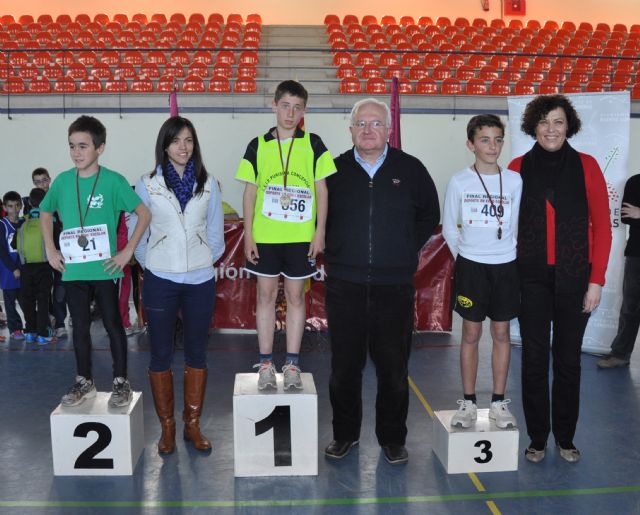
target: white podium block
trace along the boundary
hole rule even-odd
[[[481,472],[514,471],[518,469],[518,452],[519,432],[517,428],[501,429],[496,426],[493,420],[489,419],[489,409],[478,409],[476,422],[466,429],[451,426],[451,419],[457,411],[435,411],[433,422],[433,450],[449,474],[458,473]]]
[[[234,387],[233,408],[234,444],[234,476],[239,477],[264,476],[297,476],[318,474],[318,454],[317,393],[311,373],[301,373],[303,390],[283,390],[283,374],[277,374],[277,389],[258,390],[257,385],[258,374],[253,373],[236,374]]]
[[[58,406],[51,414],[50,418],[54,471],[54,475],[100,476],[111,475],[132,475],[136,464],[144,448],[143,404],[141,392],[133,392],[133,398],[129,406],[121,408],[109,408],[108,403],[110,393],[98,392],[95,398],[86,400],[78,406],[72,407]]]

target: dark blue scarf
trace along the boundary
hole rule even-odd
[[[195,182],[195,173],[193,161],[189,160],[184,169],[183,177],[181,179],[170,160],[167,163],[166,169],[164,172],[165,178],[169,187],[175,194],[180,204],[182,212],[193,195],[193,189]]]

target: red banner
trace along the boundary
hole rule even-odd
[[[243,240],[244,228],[242,222],[225,223],[225,253],[216,265],[217,282],[214,327],[228,329],[255,329],[255,312],[256,290],[255,278],[242,269],[245,262],[243,251]],[[453,259],[439,230],[423,248],[420,255],[418,268],[414,281],[416,287],[415,328],[419,331],[450,331],[452,326],[451,294],[453,267]],[[324,305],[324,288],[325,268],[323,256],[319,256],[317,263],[318,272],[311,279],[307,289],[307,317],[305,330],[327,331],[326,316]],[[284,315],[286,308],[283,295],[279,295],[276,320],[279,328],[284,328]]]

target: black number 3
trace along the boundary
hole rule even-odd
[[[489,462],[493,458],[493,454],[490,450],[491,446],[491,442],[486,440],[482,440],[475,443],[473,447],[477,447],[481,448],[481,453],[485,456],[481,457],[475,457],[474,459],[477,463],[484,464]]]
[[[74,465],[74,469],[114,469],[113,459],[95,458],[95,456],[105,449],[110,443],[112,439],[112,434],[108,426],[101,423],[93,422],[86,422],[77,426],[74,432],[74,437],[79,437],[86,438],[90,432],[96,432],[98,435],[98,439],[82,453],[77,458]]]

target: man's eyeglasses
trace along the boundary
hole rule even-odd
[[[377,130],[381,129],[385,127],[385,125],[382,121],[376,120],[368,122],[361,120],[353,123],[353,127],[359,130],[363,130],[367,127],[372,129]]]
[[[33,182],[36,185],[44,185],[49,183],[50,182],[50,178],[45,178],[41,179],[34,179]]]

